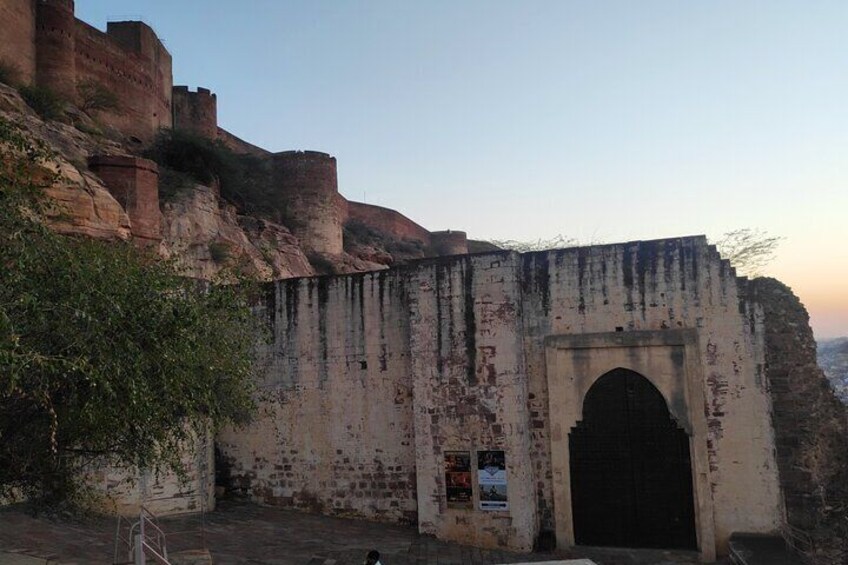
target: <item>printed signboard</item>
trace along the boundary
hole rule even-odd
[[[499,511],[508,510],[507,481],[504,451],[477,451],[478,483],[480,493],[479,500],[480,509],[488,511]]]
[[[447,502],[449,507],[472,507],[472,480],[471,471],[470,452],[466,451],[449,451],[445,453],[445,474],[446,494]]]

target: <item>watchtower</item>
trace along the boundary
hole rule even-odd
[[[275,184],[278,189],[278,208],[287,226],[300,241],[301,245],[308,251],[326,254],[339,254],[343,252],[342,230],[343,216],[341,203],[342,199],[338,192],[336,159],[328,154],[314,151],[285,151],[271,156]]]
[[[76,98],[75,33],[74,0],[38,0],[36,8],[36,82],[41,86],[49,88],[65,98],[72,100]]]
[[[445,230],[447,231],[437,231],[431,233],[431,244],[437,255],[442,256],[467,254],[468,250],[467,233],[462,231]]]
[[[191,92],[187,86],[174,86],[172,95],[173,125],[174,129],[180,129],[192,132],[212,140],[216,139],[218,127],[217,118],[217,96],[208,89],[199,87],[196,92]]]

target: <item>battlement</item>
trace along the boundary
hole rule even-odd
[[[218,134],[217,111],[217,95],[207,88],[199,87],[195,91],[191,91],[187,85],[173,86],[172,96],[173,128],[190,131],[212,140],[216,139]]]
[[[182,95],[188,95],[198,97],[208,97],[217,98],[216,94],[212,93],[210,89],[202,87],[197,87],[193,92],[188,85],[174,85],[173,88],[173,92]]]
[[[289,150],[272,154],[272,158],[276,160],[287,160],[305,162],[313,161],[316,162],[323,162],[321,161],[336,163],[336,158],[328,153],[311,150]]]

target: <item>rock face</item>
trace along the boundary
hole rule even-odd
[[[200,185],[196,185],[162,206],[162,254],[176,258],[187,275],[205,279],[215,278],[224,269],[233,268],[244,274],[266,280],[313,275],[314,270],[300,248],[297,240],[285,227],[268,221],[238,215],[234,207],[222,203],[212,188]]]
[[[70,235],[80,235],[102,239],[129,239],[131,232],[130,221],[125,211],[98,179],[90,173],[80,171],[66,161],[59,159],[55,164],[55,169],[60,175],[58,180],[46,190],[46,194],[56,203],[50,224],[57,232]]]
[[[813,533],[810,547],[805,548],[813,563],[845,563],[848,553],[845,543],[848,539],[848,410],[837,399],[816,359],[816,344],[811,330],[807,311],[790,289],[775,279],[760,278],[753,281],[754,296],[763,309],[765,327],[766,363],[772,401],[777,460],[789,527]]]
[[[129,239],[131,232],[130,221],[125,211],[99,179],[87,171],[85,165],[88,155],[100,152],[118,154],[126,153],[119,145],[103,137],[86,134],[68,124],[43,121],[27,106],[13,88],[0,84],[0,117],[18,125],[33,139],[42,141],[54,154],[50,161],[43,164],[46,174],[56,174],[56,180],[45,192],[55,205],[52,215],[51,226],[59,233],[106,239]]]

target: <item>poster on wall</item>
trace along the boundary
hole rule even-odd
[[[472,500],[472,482],[471,471],[470,452],[466,451],[447,451],[445,454],[445,474],[446,494],[447,502],[449,507],[471,507],[473,503]]]
[[[479,499],[480,509],[487,511],[501,511],[508,510],[506,465],[505,465],[505,451],[477,451],[478,481],[480,495]]]

